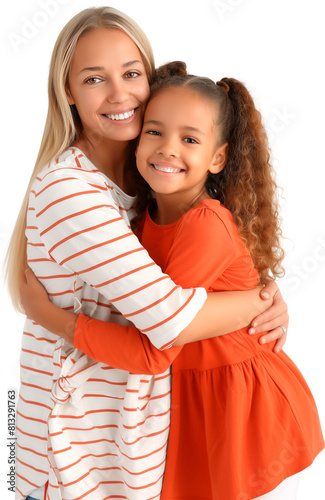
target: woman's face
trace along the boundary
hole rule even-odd
[[[129,141],[139,136],[145,105],[149,96],[149,85],[144,65],[140,51],[133,41],[122,31],[115,29],[100,28],[86,34],[79,39],[69,72],[69,79],[68,100],[70,105],[75,104],[81,120],[85,137],[114,141]]]

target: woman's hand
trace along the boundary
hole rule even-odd
[[[269,281],[260,293],[261,298],[266,299],[273,298],[273,305],[266,311],[260,314],[252,321],[251,326],[248,330],[249,334],[256,334],[267,331],[269,332],[262,336],[259,340],[260,343],[267,343],[278,339],[273,350],[277,354],[283,347],[287,337],[287,332],[289,321],[288,308],[275,281],[269,279]]]
[[[30,268],[28,268],[21,280],[19,291],[20,289],[21,302],[27,316],[46,329],[65,339],[73,345],[74,340],[74,332],[77,319],[77,315],[56,306],[50,301],[46,290],[36,277]]]

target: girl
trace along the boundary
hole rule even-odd
[[[68,311],[82,312],[99,319],[127,323],[122,314],[150,337],[158,349],[170,345],[180,333],[191,335],[202,329],[203,321],[208,325],[207,331],[225,332],[246,324],[259,312],[258,289],[239,299],[214,294],[207,299],[204,288],[181,289],[150,258],[128,227],[136,194],[133,181],[135,140],[139,134],[154,64],[150,44],[141,30],[129,17],[109,7],[84,10],[72,19],[61,32],[54,48],[49,74],[49,110],[41,147],[8,252],[8,277],[14,303],[18,306],[18,283],[27,263],[44,284],[54,303]],[[87,496],[87,500],[116,496],[135,498],[155,498],[160,494],[169,424],[169,372],[160,377],[134,375],[96,363],[39,325],[27,320],[24,328],[21,357],[21,381],[17,426],[17,498],[29,495],[43,499],[43,491],[34,492],[49,481],[48,498],[78,498]],[[287,326],[287,315],[282,303],[271,312],[271,338],[280,336],[280,325]],[[236,317],[222,310],[225,301],[236,310]],[[152,401],[159,401],[159,410],[147,417]],[[274,287],[268,290],[273,296]]]
[[[134,372],[161,373],[173,359],[172,381],[171,424],[162,499],[180,499],[248,500],[258,498],[292,500],[297,487],[287,480],[310,465],[324,445],[317,409],[309,389],[299,370],[283,352],[276,356],[269,345],[262,345],[243,328],[225,336],[172,348],[162,353],[154,348],[134,327],[123,327],[60,311],[48,301],[45,293],[29,272],[29,286],[22,286],[24,307],[35,319],[59,334],[64,331],[66,319],[76,322],[74,343],[91,357]],[[237,80],[225,78],[216,84],[208,79],[187,75],[183,64],[175,63],[162,68],[158,73],[144,117],[144,121],[137,152],[137,163],[139,171],[155,193],[155,199],[146,212],[140,239],[153,259],[182,286],[204,286],[207,291],[248,289],[264,282],[269,273],[277,276],[281,271],[282,253],[279,244],[280,233],[275,196],[276,187],[270,163],[266,135],[258,112],[247,89]],[[66,339],[73,340],[73,336],[62,334]]]

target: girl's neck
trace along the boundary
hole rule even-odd
[[[88,137],[81,137],[75,144],[96,167],[127,194],[136,194],[132,192],[131,180],[129,177],[126,167],[130,152],[130,142],[106,141],[95,138],[94,141]]]
[[[168,195],[156,193],[155,197],[157,205],[156,209],[152,215],[154,222],[159,225],[166,225],[174,223],[179,219],[190,209],[196,206],[202,201],[210,198],[205,190],[195,196],[190,193],[186,196],[180,196],[179,193]]]

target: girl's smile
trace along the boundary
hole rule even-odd
[[[159,163],[152,164],[151,167],[157,172],[158,176],[160,172],[162,174],[176,174],[180,173],[185,170],[176,166],[172,164],[163,162],[159,162]]]
[[[205,184],[209,172],[216,173],[222,169],[226,160],[227,144],[218,147],[218,128],[216,124],[216,109],[211,102],[190,89],[182,87],[169,87],[158,92],[149,102],[145,113],[143,126],[137,151],[137,164],[139,171],[151,187],[155,191],[158,207],[161,200],[175,205],[190,206],[203,194],[206,199]]]

